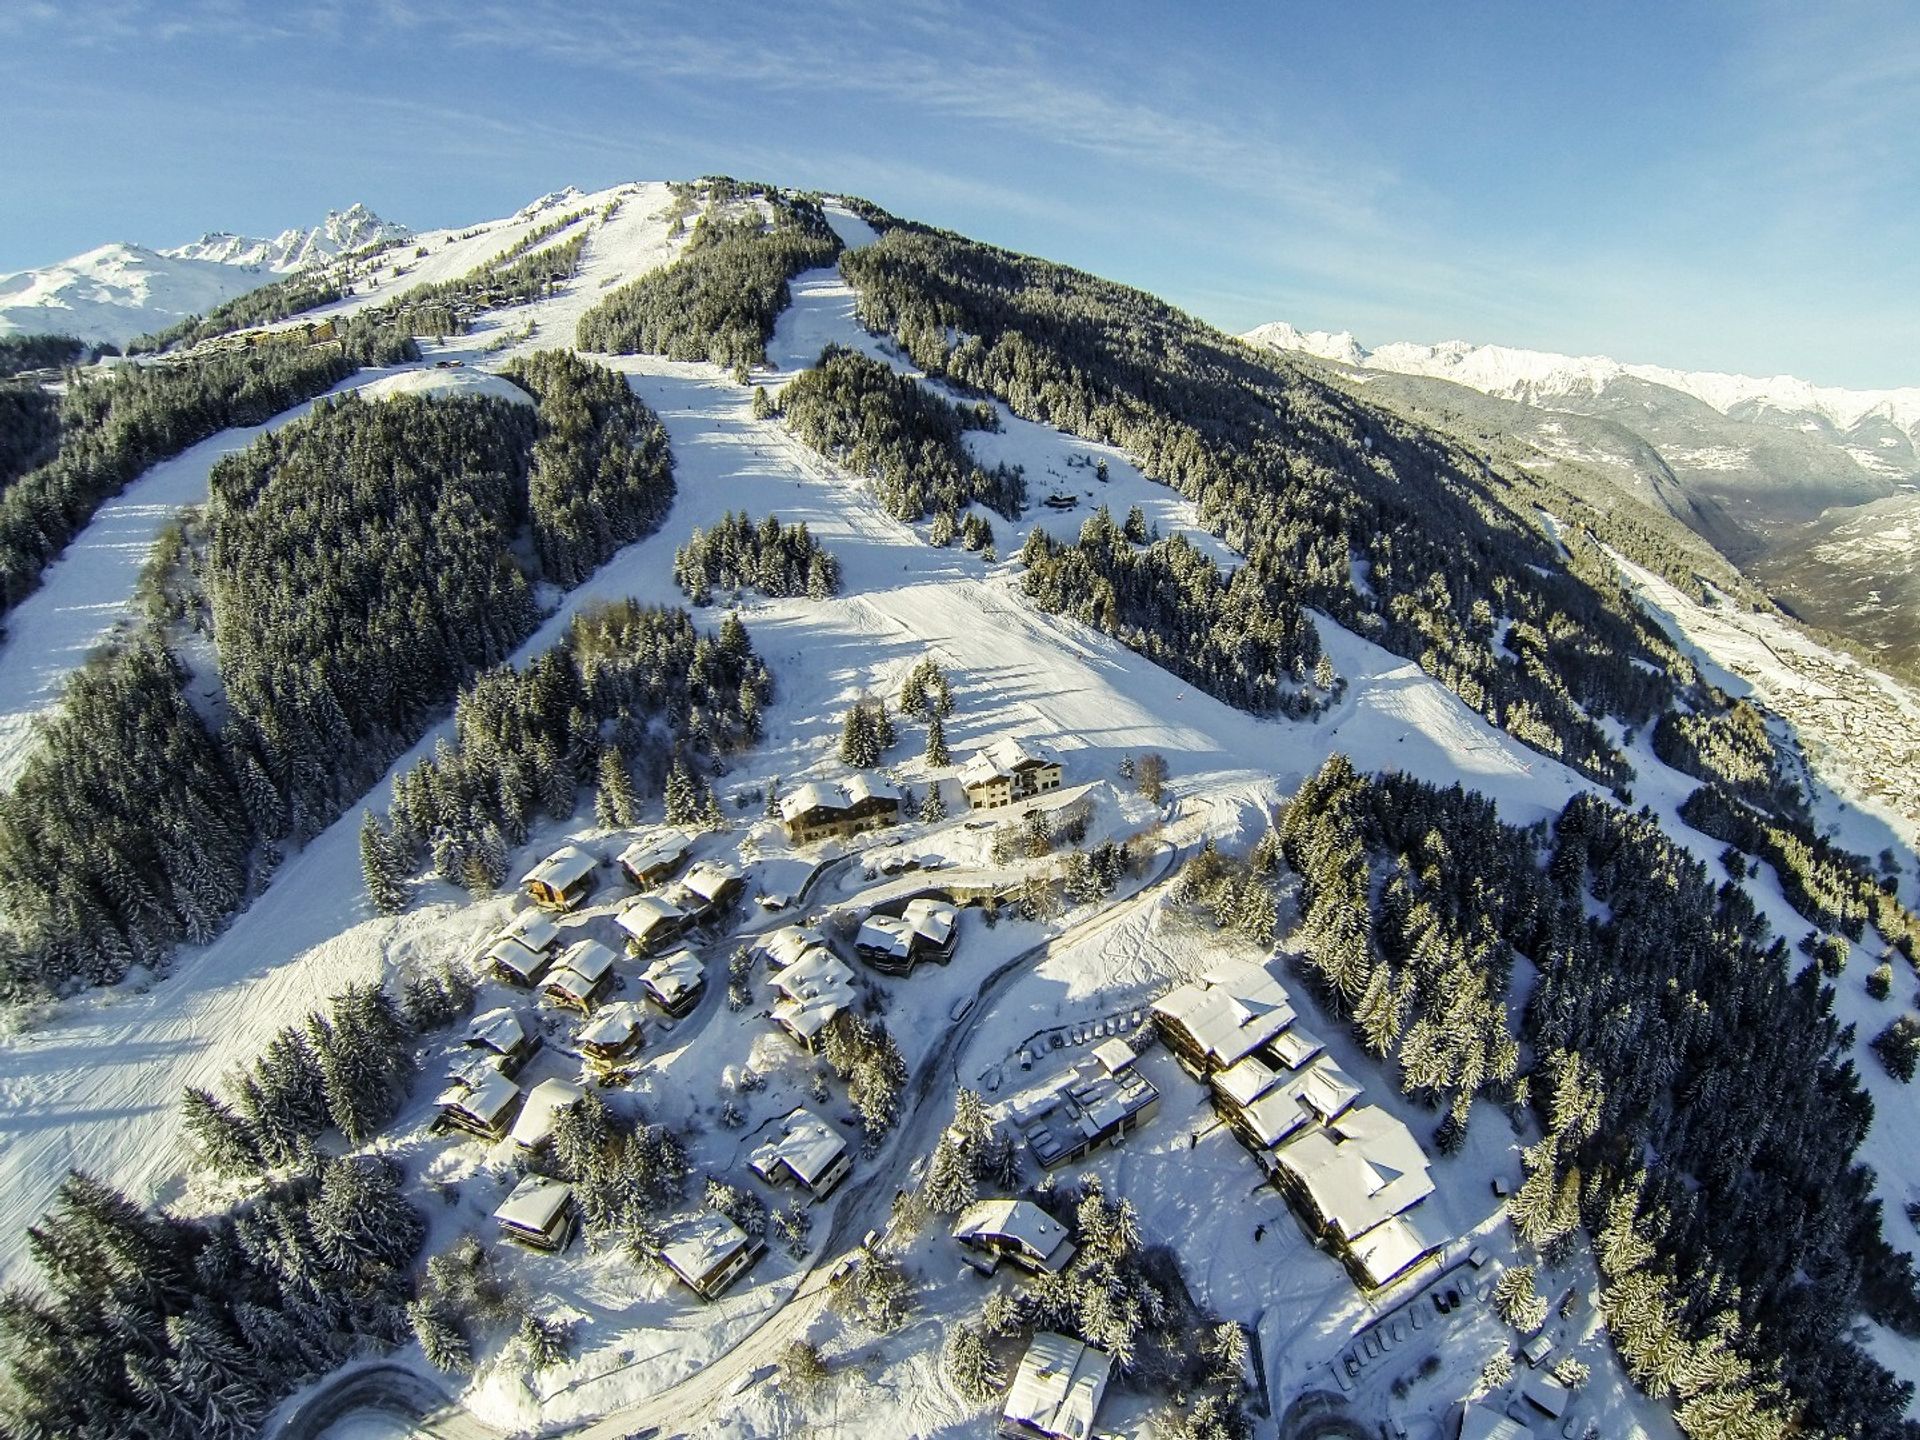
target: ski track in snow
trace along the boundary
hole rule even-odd
[[[744,759],[741,779],[829,770],[839,713],[855,694],[888,688],[925,652],[937,653],[964,691],[948,738],[957,755],[997,733],[1020,732],[1058,750],[1073,782],[1111,775],[1121,755],[1153,748],[1168,756],[1176,794],[1235,823],[1290,789],[1337,749],[1363,769],[1394,769],[1487,792],[1515,824],[1552,816],[1587,782],[1490,726],[1412,664],[1317,616],[1322,641],[1350,688],[1332,712],[1312,724],[1261,720],[1221,704],[1078,622],[1037,612],[1022,599],[1013,565],[926,544],[920,530],[887,517],[858,483],[749,409],[751,393],[715,366],[604,356],[663,417],[674,447],[678,493],[665,529],[623,550],[572,593],[516,654],[523,660],[553,645],[582,606],[629,596],[659,604],[684,603],[670,576],[673,548],[733,508],[805,523],[842,561],[843,595],[830,602],[745,598],[741,613],[778,683],[763,746]],[[347,984],[414,958],[464,955],[498,919],[500,905],[428,903],[392,919],[370,915],[361,891],[357,806],[282,866],[266,891],[213,945],[179,954],[169,979],[68,1001],[44,1026],[5,1042],[0,1072],[0,1271],[21,1277],[25,1235],[69,1167],[83,1168],[143,1198],[187,1203],[176,1111],[182,1085],[216,1085],[279,1026],[296,1020]],[[100,516],[15,617],[0,663],[0,695],[44,709],[79,656],[119,622],[154,532],[181,506],[203,498],[207,468],[258,432],[229,432],[148,473]],[[1237,1315],[1265,1307],[1261,1339],[1275,1387],[1298,1382],[1359,1317],[1360,1302],[1340,1272],[1287,1231],[1282,1206],[1265,1251],[1243,1239],[1191,1260],[1197,1293]],[[639,196],[590,238],[582,274],[565,293],[513,312],[435,355],[469,360],[571,342],[573,325],[609,284],[673,254],[657,205]],[[971,437],[984,458],[1025,464],[1036,501],[1058,481],[1082,486],[1120,514],[1137,502],[1164,531],[1194,530],[1191,510],[1172,492],[1144,480],[1119,452],[1008,417],[1003,434]],[[1212,1177],[1198,1198],[1169,1182],[1183,1166],[1142,1167],[1177,1142],[1190,1088],[1170,1081],[1169,1119],[1098,1166],[1141,1186],[1140,1205],[1153,1230],[1191,1233],[1208,1202],[1253,1191],[1258,1172],[1220,1133],[1202,1142],[1195,1164]],[[836,340],[913,373],[854,320],[852,293],[832,270],[801,276],[769,350],[778,384]],[[1100,937],[1101,955],[1051,963],[1017,985],[1008,1000],[1146,988],[1179,957],[1132,920]],[[1519,1169],[1504,1121],[1482,1117],[1463,1156],[1436,1160],[1437,1204],[1455,1230],[1508,1244],[1485,1179]],[[1869,1055],[1861,1066],[1880,1109],[1867,1152],[1890,1203],[1920,1190],[1920,1126]],[[1711,865],[1720,847],[1680,825],[1673,812],[1692,784],[1655,761],[1642,738],[1633,749],[1637,797]],[[1011,556],[1034,524],[1071,539],[1088,510],[1052,513],[1037,505],[1019,524],[992,517],[1000,553]],[[1666,1412],[1618,1389],[1618,1366],[1595,1364],[1595,1383],[1615,1386],[1635,1434],[1674,1433]],[[1378,1103],[1403,1109],[1377,1065],[1355,1055],[1348,1066]],[[1771,883],[1753,886],[1772,920],[1789,937],[1804,929]],[[15,769],[30,710],[8,711],[0,762]],[[1907,1375],[1919,1369],[1912,1346],[1875,1331],[1874,1349]],[[452,726],[443,719],[393,766],[394,775],[421,759]],[[1863,1009],[1859,955],[1842,982],[1843,1014]],[[1111,479],[1100,487],[1068,456],[1106,457]],[[1010,1004],[990,1035],[1028,1024],[1033,1009]],[[464,245],[491,255],[505,242],[497,229]],[[834,215],[850,243],[866,239],[859,221]],[[384,805],[392,774],[367,799]]]

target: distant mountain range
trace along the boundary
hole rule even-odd
[[[1498,433],[1525,443],[1558,469],[1591,471],[1675,516],[1719,548],[1791,611],[1909,674],[1920,669],[1920,558],[1891,539],[1920,534],[1920,388],[1855,391],[1815,385],[1792,376],[1756,378],[1462,342],[1388,344],[1369,349],[1348,333],[1306,332],[1277,321],[1246,333],[1249,342],[1327,362],[1377,394],[1469,432]]]
[[[71,334],[89,342],[122,344],[137,335],[161,329],[189,315],[198,314],[285,274],[323,264],[340,255],[370,245],[412,239],[413,232],[357,204],[328,214],[318,226],[289,229],[270,239],[214,231],[189,244],[158,250],[128,243],[110,243],[53,265],[0,276],[0,334],[48,332]]]

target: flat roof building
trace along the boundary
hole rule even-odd
[[[1089,1440],[1113,1369],[1109,1354],[1066,1335],[1042,1331],[1033,1335],[1009,1389],[997,1433],[1009,1440]]]
[[[1160,1097],[1156,1088],[1132,1064],[1114,1072],[1090,1056],[1062,1075],[1011,1098],[1001,1108],[1042,1167],[1050,1169],[1081,1157],[1102,1143],[1117,1140],[1139,1128],[1157,1113]]]
[[[850,1171],[850,1152],[844,1139],[824,1119],[805,1107],[798,1107],[777,1123],[773,1135],[751,1152],[748,1166],[768,1184],[778,1186],[790,1180],[806,1190],[813,1200],[826,1199]]]

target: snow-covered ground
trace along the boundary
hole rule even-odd
[[[1073,785],[1113,778],[1122,755],[1157,750],[1172,770],[1169,841],[1252,836],[1269,808],[1331,754],[1485,791],[1518,824],[1549,816],[1587,782],[1489,726],[1415,666],[1318,616],[1318,630],[1348,690],[1332,711],[1311,724],[1258,719],[1220,704],[1081,624],[1039,613],[1022,599],[1016,563],[928,545],[923,530],[886,517],[865,489],[750,409],[751,393],[718,367],[635,356],[608,359],[661,415],[673,443],[679,494],[663,532],[623,550],[563,601],[519,655],[550,647],[581,606],[619,597],[683,604],[670,576],[673,548],[732,509],[804,522],[842,561],[843,595],[826,602],[741,597],[741,615],[778,680],[763,742],[727,776],[727,790],[833,772],[839,715],[860,693],[889,694],[916,661],[932,653],[954,678],[958,708],[946,731],[956,758],[1009,731],[1056,750]],[[271,1034],[353,980],[468,954],[509,909],[434,886],[402,917],[371,916],[361,888],[356,809],[284,865],[264,894],[212,945],[180,955],[168,980],[75,999],[0,1051],[0,1269],[23,1273],[22,1237],[71,1165],[142,1196],[192,1206],[208,1198],[185,1182],[175,1106],[183,1084],[216,1085]],[[936,1376],[940,1327],[978,1305],[943,1236],[929,1232],[908,1253],[929,1284],[920,1321],[878,1344],[818,1314],[818,1276],[772,1255],[720,1306],[702,1310],[611,1256],[514,1257],[518,1270],[586,1319],[576,1361],[531,1387],[509,1364],[482,1377],[469,1401],[482,1415],[515,1427],[619,1410],[673,1385],[734,1338],[756,1332],[736,1364],[749,1377],[776,1338],[814,1328],[844,1373],[814,1423],[843,1424],[856,1413],[867,1433],[960,1433],[979,1425]],[[1091,1163],[1140,1207],[1150,1238],[1177,1246],[1202,1303],[1257,1326],[1275,1400],[1310,1382],[1370,1312],[1336,1265],[1307,1245],[1239,1147],[1217,1128],[1188,1143],[1207,1118],[1196,1087],[1158,1057],[1148,1062],[1168,1101],[1152,1128]],[[1198,964],[1216,943],[1146,896],[1102,917],[1067,915],[1073,937],[1008,975],[935,1085],[990,1082],[1033,1030],[1130,1006]],[[576,319],[609,286],[672,255],[665,187],[625,187],[547,207],[553,215],[629,192],[613,222],[593,224],[581,276],[559,296],[513,311],[435,354],[469,363],[571,340]],[[649,1046],[642,1091],[661,1118],[701,1121],[697,1159],[727,1169],[735,1140],[706,1117],[722,1067],[750,1060],[773,1077],[749,1124],[763,1120],[803,1077],[782,1041],[709,997],[700,1012]],[[1034,524],[1071,537],[1093,503],[1141,507],[1164,532],[1195,529],[1189,507],[1111,450],[1008,417],[1003,433],[970,438],[982,458],[1023,464],[1036,500],[1073,486],[1081,505],[994,524],[1004,557]],[[956,964],[893,983],[890,1025],[914,1059],[932,1053],[986,973],[1046,938],[1040,928],[1012,922],[990,932],[969,917]],[[1507,1117],[1480,1106],[1466,1151],[1436,1162],[1435,1215],[1502,1258],[1512,1249],[1488,1181],[1518,1178],[1517,1135]],[[85,585],[49,572],[48,635],[85,648],[122,610],[150,536],[167,514],[204,494],[204,469],[142,494],[154,514],[146,535],[68,558],[116,575],[79,619]],[[459,1192],[434,1222],[436,1243],[484,1220],[499,1187],[476,1145],[423,1137],[431,1075],[388,1142],[413,1171]],[[853,321],[851,294],[833,271],[801,276],[769,350],[777,386],[834,340],[901,363]],[[1580,1344],[1607,1435],[1672,1435],[1671,1419],[1629,1393],[1589,1314]],[[706,1388],[671,1392],[731,1435],[791,1433],[799,1415],[771,1386],[720,1394],[720,1367]],[[1890,1200],[1920,1183],[1920,1146],[1889,1094],[1868,1149]],[[923,1127],[872,1162],[873,1196],[851,1181],[834,1215],[884,1211],[905,1160],[936,1133]],[[426,236],[431,261],[458,275],[539,222],[522,216],[465,239]],[[1370,1095],[1426,1134],[1432,1119],[1405,1108],[1381,1070],[1323,1021],[1315,1025]],[[1692,784],[1659,765],[1639,743],[1637,796],[1668,818]],[[911,722],[890,758],[917,789],[928,778]],[[1447,1371],[1454,1386],[1486,1357],[1465,1343]],[[1762,900],[1787,935],[1804,929],[1772,889]],[[1105,1422],[1136,1430],[1140,1408],[1123,1397]],[[406,769],[449,728],[440,724],[394,766]],[[868,238],[858,220],[834,214],[851,244]],[[17,630],[0,665],[25,667]],[[1099,483],[1081,457],[1107,459],[1110,478]],[[784,877],[799,869],[761,832]],[[550,827],[516,861],[560,839]],[[1854,990],[1867,962],[1858,956],[1842,988]],[[1146,820],[1103,801],[1114,823]],[[62,666],[37,681],[47,704]],[[846,898],[847,873],[818,899]],[[1690,836],[1710,862],[1720,847]]]

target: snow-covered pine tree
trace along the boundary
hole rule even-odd
[[[230,1177],[257,1172],[262,1166],[260,1149],[251,1126],[230,1107],[203,1089],[188,1085],[183,1094],[183,1124],[202,1163],[215,1174]]]
[[[665,812],[668,823],[678,825],[697,825],[701,818],[701,795],[682,757],[676,755],[669,772],[665,787]]]
[[[407,1310],[408,1320],[428,1362],[444,1373],[465,1373],[473,1367],[470,1344],[450,1306],[436,1298],[423,1297],[409,1304]]]
[[[951,763],[951,757],[944,733],[944,724],[939,714],[934,712],[928,722],[925,750],[925,759],[930,766],[941,767]]]
[[[395,864],[388,834],[370,809],[364,813],[360,836],[360,850],[363,873],[370,900],[380,914],[395,914],[405,908],[408,898],[401,879],[401,867]]]
[[[981,1326],[962,1323],[951,1330],[943,1348],[943,1363],[949,1380],[962,1398],[975,1404],[985,1403],[999,1392],[1002,1378]]]
[[[931,1157],[923,1193],[929,1207],[937,1213],[949,1215],[957,1214],[978,1199],[978,1188],[973,1159],[950,1130],[942,1134]]]
[[[637,821],[640,806],[625,759],[617,745],[609,744],[601,748],[597,761],[595,803],[596,822],[603,828],[611,829],[631,826]]]

